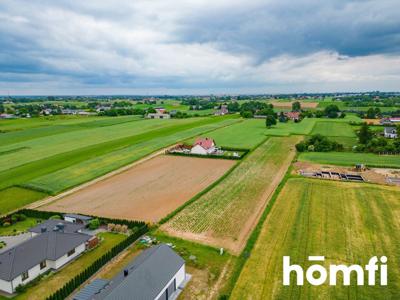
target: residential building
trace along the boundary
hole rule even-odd
[[[60,268],[72,260],[85,251],[87,242],[92,238],[92,236],[74,231],[80,229],[76,225],[58,220],[50,220],[35,227],[31,228],[32,237],[11,248],[0,253],[0,290],[7,293],[14,293],[16,289],[19,285],[24,285],[51,269],[56,270]]]
[[[147,118],[152,119],[170,119],[170,115],[165,113],[149,113],[148,115],[147,113]]]
[[[144,251],[132,262],[127,266],[119,274],[109,281],[105,280],[95,280],[90,284],[85,287],[72,298],[75,300],[128,300],[136,299],[144,300],[175,299],[189,279],[185,271],[185,261],[166,244],[160,244]]]
[[[221,108],[213,114],[216,115],[225,115],[229,113],[227,106],[228,105],[221,105]]]
[[[213,139],[209,138],[205,137],[207,138],[198,138],[193,145],[193,146],[190,152],[192,154],[196,154],[205,155],[214,153],[216,150],[216,145]]]
[[[395,127],[385,127],[384,130],[384,137],[387,138],[397,138],[398,136],[397,131]]]
[[[300,119],[300,112],[290,111],[292,112],[287,112],[283,114],[287,117],[287,118],[292,120],[293,121],[298,122]]]

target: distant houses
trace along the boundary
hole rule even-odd
[[[295,122],[298,122],[300,119],[300,112],[292,111],[291,112],[287,112],[283,114],[289,119]]]
[[[147,116],[148,119],[169,119],[171,118],[170,114],[164,113],[160,113],[156,112],[158,113],[148,113]]]
[[[221,105],[221,108],[217,110],[214,114],[214,115],[218,115],[220,116],[225,115],[229,113],[227,105]]]
[[[399,124],[400,124],[400,117],[385,117],[387,118],[383,118],[380,120],[380,124],[382,125]]]
[[[162,244],[151,247],[143,252],[111,280],[97,279],[85,287],[73,297],[73,300],[123,300],[136,299],[147,300],[176,299],[187,282],[189,278],[185,270],[185,261],[166,244]]]
[[[84,223],[77,224],[63,220],[48,220],[28,230],[32,236],[10,248],[3,249],[0,255],[0,290],[10,294],[14,293],[19,285],[24,285],[38,277],[51,269],[57,270],[81,254],[89,247],[93,246],[98,243],[90,243],[94,238],[97,242],[97,237],[82,233],[81,230],[87,225]]]
[[[190,151],[191,154],[195,154],[206,155],[216,152],[216,145],[213,139],[211,138],[206,138],[208,137],[204,138],[198,138],[193,145],[193,146]]]
[[[385,127],[384,130],[384,136],[385,138],[389,138],[393,139],[398,137],[397,129],[394,127]]]

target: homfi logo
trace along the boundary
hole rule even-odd
[[[289,256],[283,256],[283,285],[288,286],[291,284],[290,278],[293,274],[296,279],[295,281],[298,286],[304,285],[304,276],[308,283],[314,286],[322,285],[328,281],[329,285],[334,286],[337,284],[338,275],[342,275],[344,286],[349,286],[351,283],[351,275],[356,274],[356,284],[360,286],[364,285],[365,281],[365,272],[367,273],[368,279],[367,284],[371,286],[375,285],[376,274],[379,274],[379,283],[382,287],[387,285],[387,257],[385,256],[380,257],[379,259],[375,256],[370,259],[367,265],[363,266],[359,265],[330,265],[328,270],[322,264],[314,264],[308,267],[306,271],[299,265],[291,264]],[[323,256],[309,256],[307,260],[314,262],[323,262],[326,258]]]

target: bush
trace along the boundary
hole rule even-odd
[[[89,229],[94,230],[99,228],[100,224],[100,222],[98,218],[90,220],[89,225]]]
[[[1,225],[4,227],[8,227],[12,224],[9,222],[5,222]]]
[[[297,151],[299,152],[303,152],[306,151],[307,147],[305,143],[303,141],[295,145]]]
[[[54,215],[49,218],[51,220],[61,220],[61,216],[59,215]]]
[[[307,151],[312,152],[316,151],[317,152],[340,151],[344,149],[343,145],[338,143],[334,141],[331,141],[326,137],[319,134],[316,134],[304,142],[299,142],[301,143],[296,144],[296,147],[297,151],[302,152]]]
[[[27,287],[25,285],[21,284],[19,285],[15,288],[15,291],[18,293],[24,293],[26,291]]]

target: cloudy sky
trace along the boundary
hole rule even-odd
[[[400,90],[400,0],[395,0],[234,0],[130,0],[125,1],[65,0],[34,1],[2,0],[0,4],[0,94],[150,94],[267,93],[341,91]]]

